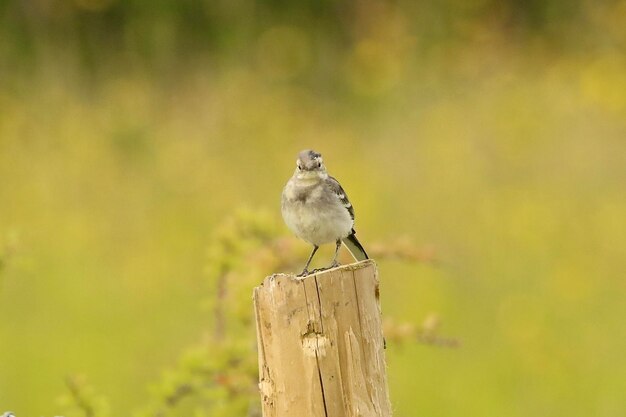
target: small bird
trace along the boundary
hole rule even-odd
[[[296,236],[313,245],[313,250],[306,263],[303,270],[298,276],[305,276],[309,274],[308,268],[319,246],[326,243],[335,242],[336,248],[333,260],[329,268],[338,266],[337,257],[342,241],[356,260],[365,260],[369,257],[355,235],[354,227],[354,210],[345,192],[338,181],[327,173],[321,154],[312,150],[304,150],[299,153],[294,174],[289,180],[283,190],[281,208],[283,218],[287,226]]]

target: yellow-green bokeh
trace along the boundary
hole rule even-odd
[[[626,411],[626,329],[626,28],[626,2],[577,2],[576,14],[559,1],[552,8],[521,10],[491,2],[357,2],[351,7],[324,1],[325,13],[305,1],[301,10],[256,6],[251,1],[215,2],[197,16],[160,1],[152,13],[136,1],[134,12],[115,0],[77,0],[73,2],[39,2],[25,13],[14,1],[3,7],[2,22],[19,15],[22,20],[3,29],[7,35],[0,43],[0,285],[0,413],[11,408],[18,416],[56,416],[66,375],[83,374],[106,397],[115,416],[144,403],[151,383],[206,331],[212,320],[203,303],[210,295],[206,249],[215,228],[237,208],[258,206],[279,216],[280,189],[292,172],[297,151],[310,147],[322,152],[330,173],[340,179],[356,209],[358,234],[364,245],[405,236],[435,251],[439,264],[406,265],[392,260],[380,262],[382,307],[385,317],[418,324],[433,311],[443,320],[443,332],[462,341],[456,350],[411,343],[387,346],[391,394],[396,416],[622,416]],[[217,15],[225,24],[207,27]]]

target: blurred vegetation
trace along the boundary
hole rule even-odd
[[[360,239],[380,264],[391,394],[396,416],[507,415],[623,416],[626,411],[625,329],[626,214],[626,1],[375,1],[227,1],[9,0],[0,2],[0,412],[10,409],[18,416],[81,416],[256,415],[254,331],[250,324],[251,289],[268,273],[300,268],[310,248],[292,238],[279,220],[278,198],[299,150],[310,146],[323,153],[330,172],[341,180],[355,206]],[[332,254],[326,247],[316,258],[320,267]]]

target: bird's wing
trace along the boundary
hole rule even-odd
[[[354,211],[353,207],[348,198],[347,195],[338,181],[334,177],[329,176],[326,181],[326,183],[330,190],[331,190],[341,203],[348,211],[353,221],[354,219]]]

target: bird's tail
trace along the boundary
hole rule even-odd
[[[353,229],[352,233],[345,238],[342,239],[343,244],[346,246],[354,258],[358,261],[369,259],[369,258],[365,250],[356,237],[354,230]]]

